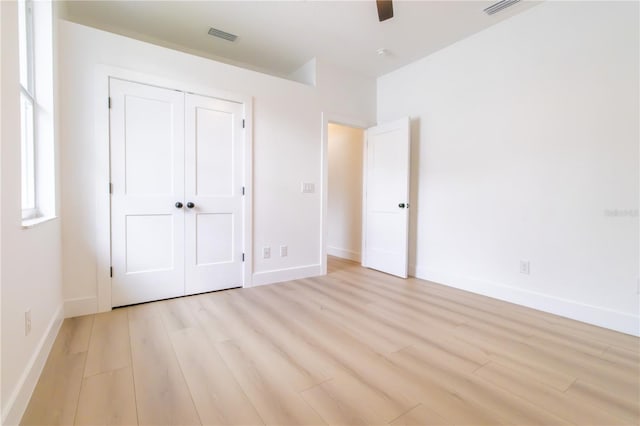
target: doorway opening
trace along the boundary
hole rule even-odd
[[[363,190],[363,156],[365,129],[329,122],[327,126],[327,160],[328,179],[327,188],[326,245],[327,255],[350,260],[360,263],[362,254],[362,212]]]
[[[327,256],[332,255],[357,261],[363,266],[407,279],[408,269],[410,141],[409,116],[370,127],[334,119],[323,114],[323,136],[322,155],[323,187],[321,233],[321,266],[323,275],[327,273]],[[360,148],[347,153],[341,152],[354,145],[339,144],[341,131],[358,135],[354,139]]]

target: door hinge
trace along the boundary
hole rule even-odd
[[[243,185],[242,190],[242,194],[244,197],[245,193],[245,188]]]
[[[109,183],[109,193],[112,194],[113,194],[113,184],[111,183]]]
[[[113,277],[113,267],[110,267],[110,277]]]
[[[245,119],[243,119],[242,122],[242,128],[245,128]]]
[[[108,107],[110,110],[112,106],[111,97],[108,97]]]
[[[242,253],[242,262],[246,261],[245,260],[245,253]]]

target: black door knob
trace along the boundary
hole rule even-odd
[[[400,208],[405,208],[405,203],[399,203],[398,206]]]
[[[186,207],[187,205],[187,208],[191,209],[195,207],[195,204],[192,202],[187,202]]]
[[[179,209],[183,207],[183,204],[182,203],[178,201],[178,202],[175,203],[175,207]]]

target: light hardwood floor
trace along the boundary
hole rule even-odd
[[[366,424],[416,425],[420,424],[639,425],[640,346],[637,338],[421,280],[403,280],[362,268],[351,262],[332,258],[327,276],[250,289],[238,289],[134,306],[102,314],[65,320],[21,424],[28,425],[80,424],[87,425],[112,424],[235,424],[239,425]]]

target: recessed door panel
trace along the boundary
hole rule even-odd
[[[233,213],[205,213],[196,215],[196,266],[202,266],[213,265],[226,262],[232,262],[234,255],[234,231],[233,227],[234,221]]]
[[[174,232],[172,215],[130,215],[126,217],[125,235],[126,255],[126,274],[174,269]]]
[[[149,99],[131,95],[125,96],[124,117],[125,135],[124,139],[125,149],[125,190],[128,195],[170,195],[174,193],[174,183],[173,133],[172,129],[174,112],[172,103],[166,100]]]
[[[406,154],[403,149],[398,149],[397,132],[389,131],[375,136],[370,147],[371,151],[368,166],[368,175],[371,179],[367,183],[372,190],[369,192],[368,203],[370,209],[383,212],[388,211],[393,213],[397,213],[398,188],[406,184],[406,178],[402,172],[406,158]]]
[[[195,160],[196,174],[195,191],[198,196],[233,196],[234,178],[234,114],[227,111],[221,111],[204,107],[196,107],[195,140],[196,147]]]

